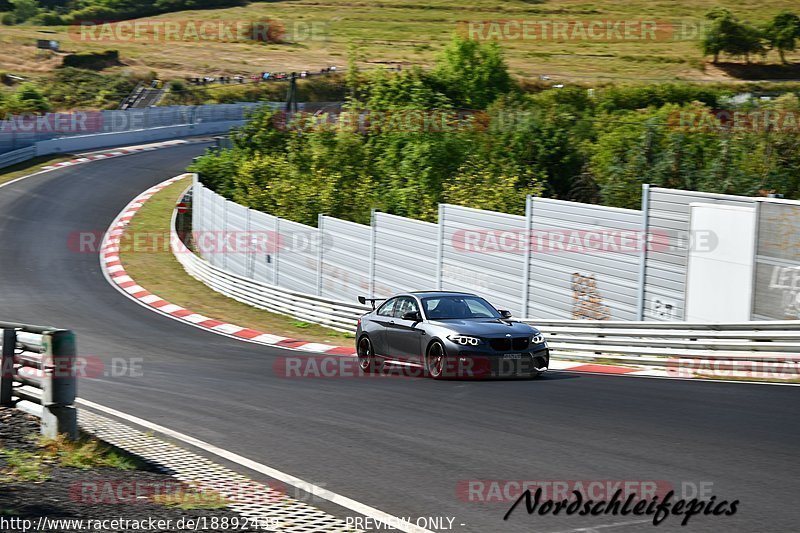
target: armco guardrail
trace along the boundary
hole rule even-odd
[[[36,146],[30,146],[28,147],[0,154],[0,168],[8,167],[28,160],[36,157]]]
[[[255,103],[223,104],[192,106],[176,106],[94,112],[54,113],[33,117],[14,118],[0,122],[0,169],[38,156],[56,153],[74,153],[123,145],[155,142],[189,136],[222,134],[234,127],[243,125],[251,111],[262,105],[277,107],[279,103],[269,102]]]
[[[606,360],[617,363],[668,367],[676,365],[682,360],[706,360],[712,362],[715,368],[735,370],[743,364],[756,363],[762,370],[792,370],[800,378],[800,321],[774,321],[713,324],[709,323],[665,322],[635,322],[544,320],[525,320],[544,331],[554,356],[561,358],[593,361]]]
[[[64,433],[71,439],[77,438],[77,417],[74,403],[76,396],[76,350],[74,334],[68,330],[21,324],[0,322],[2,333],[2,349],[0,385],[0,405],[13,406],[40,418],[42,435],[53,438]]]
[[[174,212],[170,228],[170,239],[172,251],[177,259],[189,274],[219,293],[249,305],[309,322],[321,324],[340,331],[351,332],[355,330],[357,319],[370,309],[359,304],[331,300],[304,293],[270,285],[230,273],[209,263],[196,255],[179,239],[175,227],[177,212]]]

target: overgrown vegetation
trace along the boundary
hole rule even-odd
[[[107,50],[100,52],[85,52],[65,55],[63,59],[63,66],[83,69],[100,70],[108,67],[117,65],[119,62],[119,52],[116,50]]]
[[[40,482],[50,480],[50,472],[54,466],[86,470],[99,467],[105,467],[126,470],[134,470],[142,465],[130,456],[120,452],[92,438],[82,436],[78,441],[70,441],[63,437],[53,439],[40,439],[35,452],[10,449],[0,449],[0,454],[6,465],[0,472],[0,483],[31,482]]]
[[[151,16],[171,12],[193,9],[209,9],[242,6],[249,4],[248,0],[157,0],[150,2],[134,0],[8,0],[0,2],[0,11],[8,10],[8,17],[3,19],[3,23],[8,25],[29,22],[44,25],[61,25],[84,20],[120,20]]]
[[[350,98],[344,113],[334,117],[288,117],[265,108],[233,136],[234,148],[203,156],[194,166],[206,184],[237,203],[314,226],[318,212],[367,224],[371,209],[427,220],[435,220],[439,202],[523,214],[526,193],[637,209],[643,184],[712,192],[753,195],[766,190],[800,198],[800,139],[796,133],[756,122],[745,128],[726,128],[714,109],[723,107],[741,111],[774,111],[785,117],[800,116],[797,94],[788,94],[771,102],[734,103],[732,89],[681,84],[551,89],[525,95],[507,76],[500,49],[494,44],[467,43],[456,37],[430,72],[412,68],[394,76],[382,72],[348,75]],[[462,78],[453,74],[460,71],[470,73]]]
[[[286,99],[289,84],[270,82],[199,86],[190,85],[182,80],[174,80],[169,83],[169,92],[161,105],[189,105],[265,101],[282,101]],[[330,75],[322,77],[297,80],[297,100],[303,102],[336,102],[344,100],[346,94],[346,90],[342,76],[338,75]]]
[[[86,470],[101,467],[114,468],[124,470],[133,470],[138,468],[142,465],[138,460],[103,443],[93,438],[83,436],[75,441],[71,441],[60,435],[57,439],[41,439],[39,445],[42,450],[40,454],[45,459],[61,466]]]
[[[0,92],[0,117],[13,114],[38,113],[61,110],[84,109],[115,109],[123,98],[130,93],[139,82],[149,82],[155,73],[145,76],[106,76],[90,70],[68,67],[57,69],[52,78],[35,83],[31,82],[22,83],[9,92]]]

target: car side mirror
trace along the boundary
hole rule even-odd
[[[408,320],[418,322],[422,320],[421,312],[417,311],[409,311],[404,314],[402,318],[405,320]]]
[[[507,319],[512,317],[512,313],[508,310],[499,310],[501,317]]]

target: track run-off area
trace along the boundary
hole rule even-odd
[[[383,377],[378,379],[288,378],[275,370],[296,351],[249,343],[205,331],[153,312],[123,296],[103,277],[97,252],[77,250],[74,237],[81,232],[104,232],[122,209],[142,191],[179,173],[209,145],[198,142],[57,169],[0,187],[0,319],[70,328],[77,334],[79,353],[118,370],[79,380],[79,397],[178,432],[397,517],[442,517],[453,531],[486,532],[646,531],[654,528],[651,516],[529,516],[521,505],[504,521],[519,482],[650,482],[672,487],[680,498],[715,494],[718,500],[740,500],[735,516],[696,515],[681,529],[681,517],[667,517],[657,531],[795,531],[800,517],[795,498],[800,493],[798,387],[607,376],[561,372],[530,381],[435,381],[421,378]],[[355,513],[321,501],[313,502],[342,518]]]

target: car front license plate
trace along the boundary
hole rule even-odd
[[[522,358],[522,354],[518,353],[510,353],[508,354],[504,354],[503,358],[506,359],[513,359],[517,360]]]

